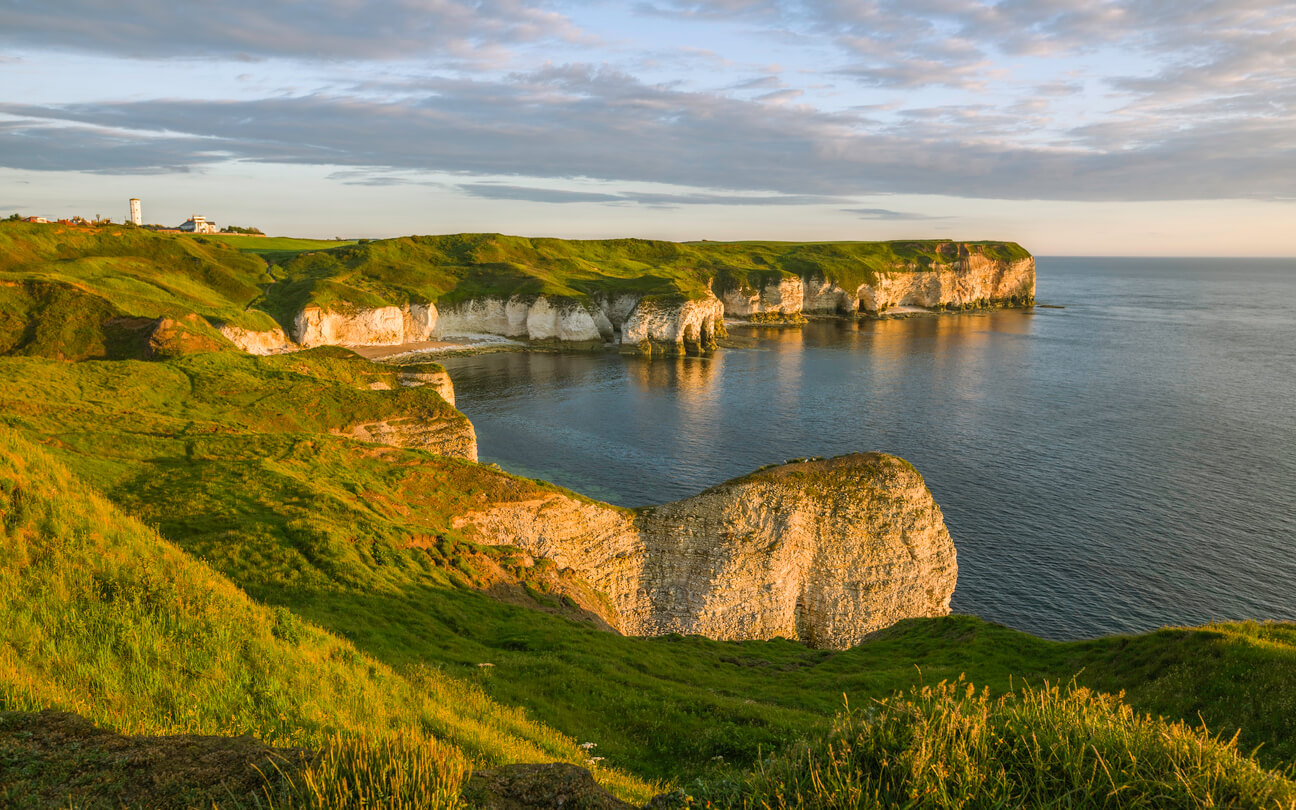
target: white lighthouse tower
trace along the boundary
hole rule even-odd
[[[132,198],[129,200],[130,210],[130,222],[137,226],[142,226],[141,202],[139,198]]]

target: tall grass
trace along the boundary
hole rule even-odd
[[[278,810],[347,810],[351,808],[384,808],[388,810],[434,810],[460,805],[460,790],[472,771],[454,748],[428,743],[426,736],[406,729],[379,736],[338,735],[328,740],[318,755],[303,768],[293,771],[278,770],[264,773],[266,804]]]
[[[415,801],[449,803],[472,764],[586,760],[578,741],[536,722],[521,710],[496,703],[475,687],[429,667],[405,675],[289,612],[260,605],[218,573],[189,556],[83,484],[43,450],[0,427],[0,703],[0,710],[35,711],[50,708],[72,711],[121,733],[153,736],[177,734],[252,735],[270,744],[324,752],[298,780],[294,806],[358,806],[347,797],[364,796],[373,807],[404,807]],[[608,768],[603,782],[628,798],[646,799],[654,789],[636,778]]]
[[[838,716],[830,735],[766,760],[741,783],[699,786],[697,799],[719,805],[767,808],[798,808],[1195,807],[1296,808],[1296,784],[1286,775],[1264,769],[1237,749],[1236,742],[1180,722],[1168,722],[1138,713],[1115,697],[1075,686],[1028,687],[996,697],[962,680],[919,687],[864,708],[849,708]]]

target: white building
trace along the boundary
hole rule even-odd
[[[216,234],[218,230],[214,222],[208,222],[203,215],[194,215],[188,220],[179,226],[179,230],[183,232],[189,232],[199,234]]]
[[[142,219],[141,202],[139,198],[132,198],[129,200],[130,214],[130,222],[139,227],[143,224]]]

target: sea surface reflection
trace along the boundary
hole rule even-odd
[[[1041,259],[1038,298],[1067,308],[940,316],[866,323],[816,322],[802,329],[742,328],[734,332],[746,345],[704,357],[646,360],[610,354],[502,354],[446,359],[461,408],[476,424],[482,458],[521,474],[544,478],[614,503],[634,506],[676,499],[769,463],[796,457],[881,449],[910,459],[926,477],[960,550],[960,578],[953,607],[1038,634],[1064,639],[1231,618],[1296,618],[1296,311],[1296,263],[1288,261]]]

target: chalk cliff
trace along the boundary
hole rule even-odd
[[[641,299],[627,317],[621,328],[621,350],[650,355],[659,353],[671,355],[706,352],[715,348],[717,339],[724,336],[724,304],[708,291],[704,298],[685,301],[660,301],[652,299]]]
[[[282,329],[277,327],[266,330],[251,330],[227,324],[223,324],[218,327],[218,331],[236,346],[246,352],[256,355],[266,355],[279,353],[292,350],[296,347],[288,338]]]
[[[718,639],[796,638],[816,647],[842,648],[855,644],[867,634],[904,618],[947,614],[957,575],[956,553],[940,512],[918,472],[904,460],[881,454],[859,454],[834,459],[787,464],[736,479],[685,500],[633,512],[559,493],[525,501],[501,502],[459,517],[455,525],[481,544],[517,546],[571,568],[608,596],[617,613],[608,621],[621,632],[638,635],[674,633],[699,634]]]
[[[819,275],[806,280],[802,311],[807,313],[836,314],[859,312],[877,314],[895,306],[916,306],[936,309],[1005,304],[1033,304],[1036,290],[1035,262],[1032,257],[1010,260],[999,260],[969,251],[966,245],[953,245],[960,255],[950,257],[949,262],[925,267],[901,267],[878,272],[874,280],[848,289]]]
[[[515,296],[509,298],[489,297],[472,299],[443,308],[440,312],[435,332],[437,338],[481,334],[490,334],[539,342],[601,345],[612,337],[612,326],[600,309],[591,302],[568,299],[554,299],[543,295],[530,298]]]
[[[438,315],[435,305],[413,304],[367,308],[346,306],[328,310],[313,304],[305,307],[294,318],[293,331],[296,342],[304,348],[326,345],[392,345],[429,339],[433,335]]]
[[[454,390],[451,378],[441,365],[433,363],[409,364],[397,367],[397,380],[402,387],[413,388],[427,386],[434,390],[453,407],[456,403]]]
[[[1035,260],[1019,252],[999,254],[978,243],[935,242],[921,264],[896,260],[868,265],[836,265],[833,279],[812,268],[799,275],[786,270],[757,285],[717,269],[697,272],[706,287],[685,294],[649,295],[628,291],[565,295],[487,295],[445,304],[425,303],[367,307],[341,305],[331,310],[310,304],[296,314],[291,332],[301,347],[324,345],[386,345],[487,334],[570,348],[596,348],[618,342],[623,353],[670,354],[709,352],[724,335],[724,318],[798,323],[804,314],[880,314],[897,305],[941,309],[994,305],[1027,305],[1035,300]],[[228,338],[247,350],[261,353],[283,350],[288,340],[281,335],[221,330]]]
[[[804,284],[800,277],[788,275],[757,288],[744,285],[727,290],[723,295],[725,317],[749,318],[755,320],[796,320],[803,308]]]

